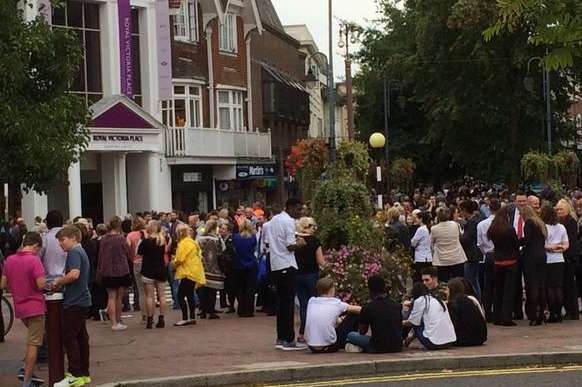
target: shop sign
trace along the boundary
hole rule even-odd
[[[133,98],[133,79],[132,56],[132,45],[131,22],[131,13],[130,0],[118,0],[119,35],[120,53],[120,66],[121,88],[121,93],[131,99]]]
[[[92,138],[93,141],[110,142],[143,142],[143,136],[139,135],[93,135]]]
[[[262,178],[275,177],[275,165],[237,165],[236,169],[236,173],[237,179],[255,179]]]

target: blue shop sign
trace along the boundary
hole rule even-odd
[[[237,165],[236,169],[236,173],[237,179],[253,179],[264,178],[275,177],[275,165],[258,165]]]

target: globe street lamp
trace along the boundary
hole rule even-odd
[[[376,183],[377,205],[378,210],[383,208],[383,196],[381,191],[382,181],[382,172],[380,160],[380,157],[377,158],[376,175]],[[371,135],[369,139],[369,143],[372,148],[379,151],[377,153],[381,153],[380,149],[383,149],[386,143],[386,138],[382,133],[376,132]]]

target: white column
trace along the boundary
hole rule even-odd
[[[69,210],[69,219],[73,219],[73,218],[78,216],[82,216],[81,182],[80,168],[80,164],[81,163],[77,162],[70,165],[68,171],[68,178],[69,184],[68,188]]]
[[[250,35],[246,42],[247,69],[247,120],[248,122],[247,127],[247,131],[254,132],[253,117],[253,104],[252,81],[252,73],[251,50],[251,40]]]
[[[119,48],[119,34],[117,1],[108,1],[100,4],[99,10],[100,14],[100,31],[101,61],[103,85],[103,92],[105,97],[113,95],[120,94],[120,71]]]
[[[24,219],[26,224],[31,228],[34,224],[34,219],[37,215],[44,219],[48,211],[48,200],[47,195],[40,194],[32,190],[30,190],[27,194],[24,190],[21,202],[22,208],[22,216]]]
[[[119,153],[102,154],[102,174],[103,196],[103,210],[105,222],[114,216],[123,216],[127,214],[127,194],[126,171],[126,154],[121,152]]]
[[[147,188],[149,196],[149,210],[153,210],[160,211],[160,189],[161,191],[160,182],[160,169],[161,171],[160,159],[161,155],[150,151],[147,155],[147,163],[148,183]]]

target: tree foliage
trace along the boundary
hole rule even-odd
[[[501,36],[490,42],[485,42],[481,33],[497,19],[497,7],[494,2],[477,0],[406,0],[397,7],[392,0],[380,0],[379,5],[382,19],[364,34],[362,48],[358,55],[361,70],[355,81],[357,107],[356,120],[360,138],[364,139],[384,125],[383,101],[384,95],[383,79],[400,87],[388,89],[392,102],[403,98],[405,105],[391,103],[388,135],[390,159],[409,158],[416,166],[415,181],[439,184],[468,174],[487,181],[507,181],[518,183],[521,156],[530,150],[543,148],[545,135],[542,128],[544,109],[541,68],[533,67],[528,75],[533,76],[537,91],[532,95],[524,86],[529,58],[544,55],[543,48],[527,44],[528,29],[516,28],[513,34]],[[562,120],[569,106],[573,85],[567,72],[552,72],[553,137],[557,145],[571,138],[573,133]]]
[[[578,0],[497,0],[498,13],[496,23],[485,30],[483,34],[486,40],[490,40],[504,33],[512,33],[525,28],[530,32],[527,37],[527,42],[534,46],[548,47],[548,51],[544,58],[544,63],[548,68],[557,69],[573,66],[575,57],[582,57],[582,3]]]
[[[84,126],[88,118],[88,111],[84,102],[67,91],[78,71],[82,50],[76,35],[57,29],[51,29],[41,17],[28,23],[24,21],[16,0],[2,0],[0,5],[0,180],[16,185],[23,184],[28,188],[42,193],[55,183],[65,181],[69,165],[79,159],[80,154],[88,144],[88,134]]]
[[[285,163],[289,173],[297,178],[303,195],[305,200],[311,200],[314,192],[320,180],[328,161],[328,149],[324,140],[315,138],[316,139],[306,139],[298,140],[296,144],[292,146],[291,152],[286,159]]]

